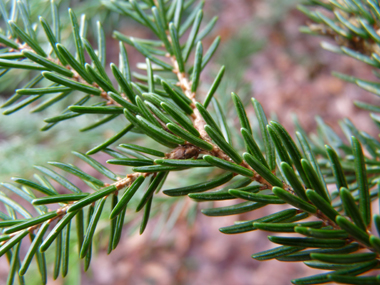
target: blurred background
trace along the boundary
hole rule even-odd
[[[371,70],[367,66],[347,57],[340,57],[322,49],[319,44],[322,39],[299,33],[298,28],[307,22],[307,18],[296,9],[297,0],[207,0],[205,7],[205,19],[211,19],[215,14],[220,17],[212,35],[222,35],[220,48],[202,76],[204,94],[221,66],[226,64],[226,74],[216,96],[222,101],[231,126],[236,115],[230,106],[230,92],[235,91],[248,105],[251,97],[258,98],[266,111],[292,131],[292,119],[295,114],[307,132],[313,132],[316,127],[315,116],[319,115],[335,130],[342,135],[337,121],[348,116],[355,125],[372,134],[376,134],[374,126],[367,113],[355,107],[351,101],[358,99],[367,102],[380,101],[362,89],[331,76],[333,70],[368,79],[372,78]],[[189,225],[188,215],[181,212],[181,207],[168,207],[169,220],[160,226],[160,218],[151,220],[145,233],[141,236],[130,226],[125,230],[118,248],[111,254],[107,256],[107,235],[100,230],[97,236],[98,242],[93,254],[91,269],[84,274],[78,262],[75,245],[71,256],[69,277],[54,281],[49,278],[49,284],[196,284],[241,285],[290,284],[290,279],[320,273],[301,264],[274,261],[258,262],[250,257],[253,253],[274,247],[267,239],[268,232],[253,232],[232,236],[221,234],[218,229],[232,224],[237,220],[254,219],[282,208],[278,206],[239,216],[223,217],[206,217],[199,213]],[[70,150],[85,151],[114,134],[120,129],[120,125],[110,124],[87,133],[78,140],[79,129],[91,123],[91,119],[84,117],[66,122],[47,132],[36,132],[43,126],[42,119],[59,110],[58,106],[42,113],[30,114],[28,108],[10,116],[0,116],[0,181],[9,181],[11,176],[32,177],[32,164],[44,164],[48,161],[75,162]],[[145,29],[124,18],[114,27],[128,35],[150,36]],[[108,62],[117,62],[117,43],[108,29]],[[7,261],[3,256],[0,260],[0,284],[5,282],[8,269]],[[133,66],[143,58],[128,46],[129,55]],[[40,284],[33,267],[28,275],[27,284]],[[4,101],[12,87],[1,88],[0,100]],[[208,37],[204,43],[205,47],[210,44],[214,37]],[[247,107],[248,114],[253,116],[253,108]],[[100,161],[106,161],[106,156],[98,155]],[[175,186],[175,178],[168,186]],[[107,221],[98,228],[107,227]],[[215,205],[220,206],[229,204],[225,202]]]

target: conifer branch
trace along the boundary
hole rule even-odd
[[[161,188],[169,172],[200,167],[220,169],[225,172],[208,181],[162,191],[168,196],[187,196],[197,201],[211,201],[241,199],[247,202],[225,207],[201,210],[207,216],[223,216],[249,212],[271,204],[287,204],[295,207],[253,220],[239,222],[219,230],[227,234],[242,233],[258,229],[276,232],[297,232],[303,237],[267,237],[281,247],[256,254],[252,257],[262,260],[276,258],[281,260],[302,261],[313,260],[308,265],[323,269],[333,269],[330,273],[293,280],[293,284],[315,284],[332,280],[354,284],[363,281],[376,285],[377,279],[356,276],[362,273],[369,272],[379,265],[380,239],[369,231],[372,215],[370,201],[378,196],[377,191],[371,190],[376,184],[380,174],[378,159],[380,145],[377,140],[359,130],[348,120],[343,123],[345,133],[350,134],[351,145],[347,145],[327,126],[319,119],[318,123],[323,139],[314,143],[300,127],[297,132],[298,146],[283,126],[273,121],[269,122],[258,100],[252,99],[262,138],[262,143],[252,129],[242,101],[234,92],[232,98],[239,120],[246,153],[242,153],[234,147],[221,109],[216,99],[215,110],[220,120],[219,126],[207,110],[223,75],[223,66],[201,105],[197,91],[202,70],[215,52],[220,41],[217,37],[204,56],[201,39],[208,34],[215,22],[211,21],[200,33],[203,1],[183,20],[184,11],[192,5],[193,1],[104,1],[105,5],[112,10],[130,17],[150,29],[159,40],[131,38],[115,31],[114,37],[133,46],[146,57],[147,76],[135,76],[148,85],[132,81],[125,47],[120,43],[120,66],[111,63],[111,69],[120,89],[114,87],[104,69],[105,59],[104,35],[99,24],[99,47],[98,55],[84,37],[84,26],[79,29],[75,14],[69,10],[73,30],[76,58],[53,37],[59,38],[59,23],[57,19],[57,8],[52,0],[54,35],[45,21],[40,20],[57,59],[46,53],[37,41],[33,30],[27,25],[24,32],[16,23],[17,18],[9,22],[9,36],[0,35],[0,43],[9,49],[4,54],[11,53],[11,59],[0,60],[0,65],[5,68],[19,68],[27,70],[47,70],[16,93],[5,105],[11,105],[24,95],[40,96],[51,93],[64,92],[53,100],[59,100],[75,89],[88,94],[76,104],[70,106],[60,115],[46,121],[51,124],[86,113],[108,114],[109,116],[86,128],[91,129],[124,114],[130,123],[113,137],[92,149],[86,154],[74,152],[76,156],[113,182],[106,183],[69,164],[50,162],[52,166],[78,177],[95,191],[90,194],[84,192],[64,177],[49,168],[37,166],[43,177],[37,176],[38,183],[20,178],[13,178],[20,188],[4,182],[3,186],[33,205],[39,216],[34,217],[15,201],[2,194],[0,200],[6,207],[8,214],[0,213],[2,231],[0,255],[13,253],[11,276],[19,269],[19,276],[24,275],[34,254],[41,263],[44,253],[55,240],[58,248],[68,248],[71,220],[75,217],[81,258],[85,258],[85,270],[89,267],[94,233],[107,199],[111,200],[109,253],[115,248],[119,242],[127,206],[149,176],[151,180],[136,209],[145,211],[139,233],[144,232],[150,215],[153,198]],[[107,148],[132,130],[138,131],[170,150],[166,152],[138,145],[122,144],[128,156]],[[133,173],[122,178],[89,156],[101,150],[114,157],[106,163],[132,167]],[[352,39],[351,34],[320,14],[308,13],[312,18],[330,27],[329,34],[333,31],[348,40]],[[354,16],[358,13],[369,21],[361,23],[374,41],[372,16],[358,4],[351,12]],[[19,255],[19,244],[29,232],[33,242],[22,264]],[[343,47],[339,50],[376,67],[376,55],[371,59],[354,53]],[[154,75],[153,62],[158,68],[176,74],[176,80]],[[45,176],[55,181],[72,193],[60,195]],[[24,24],[31,21],[23,3],[17,2]],[[99,96],[106,101],[88,106],[82,106],[90,96]],[[56,83],[45,88],[34,88],[43,77]],[[373,85],[356,79],[348,79],[377,92]],[[192,26],[187,42],[181,46],[179,39]],[[59,210],[49,211],[46,205],[59,203]],[[190,54],[194,51],[194,65],[187,70]],[[335,183],[338,189],[331,193],[325,185]],[[58,264],[62,255],[67,262],[68,251],[57,254]],[[0,12],[8,19],[7,12],[0,1]],[[45,194],[38,199],[29,188]],[[88,207],[87,224],[85,227],[83,210]],[[91,58],[91,65],[85,62],[85,49]],[[313,215],[318,221],[299,222]],[[380,216],[374,216],[375,225],[380,229]],[[328,8],[330,4],[319,1],[311,1]],[[320,150],[326,140],[333,146]],[[49,225],[58,222],[45,238]],[[347,259],[356,264],[350,267],[344,266]],[[15,41],[15,32],[26,44]],[[67,263],[63,263],[63,275],[67,275]],[[353,253],[359,249],[366,249],[373,252]],[[364,156],[362,144],[372,157]],[[46,283],[46,268],[41,274]],[[5,114],[18,110],[17,105]],[[258,145],[264,145],[264,154]],[[20,106],[33,102],[33,98]],[[221,190],[211,191],[222,186]],[[20,60],[28,58],[31,62]]]

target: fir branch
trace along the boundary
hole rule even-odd
[[[138,190],[146,177],[153,178],[136,211],[145,207],[140,233],[145,230],[149,218],[154,193],[160,189],[169,172],[198,167],[217,167],[227,173],[208,181],[189,186],[162,191],[169,196],[188,195],[198,201],[223,200],[239,198],[248,202],[220,208],[204,209],[203,213],[209,216],[219,216],[245,213],[272,204],[288,204],[296,207],[251,221],[240,222],[220,230],[225,233],[239,233],[259,229],[280,232],[296,232],[306,237],[268,237],[272,242],[282,244],[280,248],[256,255],[257,259],[281,258],[285,260],[313,260],[334,262],[344,268],[327,274],[294,280],[294,284],[312,284],[334,280],[345,282],[360,282],[360,277],[346,278],[346,274],[357,275],[371,270],[379,264],[379,239],[368,230],[371,220],[370,200],[379,194],[371,190],[379,174],[377,158],[380,145],[375,139],[360,131],[349,121],[344,122],[343,129],[352,139],[352,146],[344,144],[339,137],[322,122],[318,122],[324,136],[344,153],[345,159],[331,147],[327,147],[327,154],[313,150],[307,138],[297,133],[303,153],[282,125],[273,121],[269,123],[261,106],[256,100],[252,101],[258,119],[265,148],[265,158],[261,153],[243,105],[237,94],[232,94],[247,151],[242,155],[233,147],[228,128],[218,102],[214,97],[215,110],[220,120],[220,127],[206,109],[222,77],[218,75],[206,98],[204,106],[200,103],[198,90],[200,74],[214,53],[220,41],[217,37],[204,56],[201,41],[196,42],[194,65],[187,70],[188,56],[194,49],[195,39],[204,37],[198,34],[202,11],[193,14],[194,18],[181,27],[183,13],[192,2],[172,1],[168,10],[163,1],[150,1],[110,2],[108,5],[129,16],[150,29],[160,40],[154,41],[130,38],[115,32],[114,37],[133,46],[147,58],[144,67],[147,71],[147,85],[132,83],[125,48],[121,46],[121,67],[110,66],[122,93],[114,88],[104,69],[104,37],[99,29],[100,59],[87,40],[83,39],[74,12],[69,11],[77,54],[77,59],[56,40],[48,25],[41,21],[57,58],[45,54],[29,25],[24,32],[11,20],[11,37],[1,36],[0,43],[9,49],[12,59],[29,59],[38,65],[3,59],[0,64],[8,68],[47,69],[41,75],[58,84],[36,91],[47,94],[65,86],[73,90],[77,90],[103,98],[103,102],[94,106],[82,106],[87,98],[70,107],[63,115],[69,117],[84,113],[98,113],[111,114],[104,121],[111,120],[113,115],[124,114],[131,124],[112,138],[90,150],[88,154],[102,150],[115,157],[107,163],[132,166],[133,173],[121,178],[89,156],[78,152],[73,153],[114,183],[105,183],[70,165],[55,163],[50,164],[78,177],[96,191],[90,194],[85,193],[61,175],[45,167],[35,167],[45,175],[73,193],[61,196],[46,178],[37,178],[39,183],[17,178],[15,182],[23,186],[22,190],[8,183],[3,186],[30,202],[38,213],[36,218],[20,205],[4,195],[0,195],[0,201],[5,204],[9,215],[2,214],[4,231],[1,240],[0,255],[11,252],[17,255],[21,240],[29,233],[34,237],[34,232],[39,230],[20,272],[25,273],[32,253],[39,247],[38,258],[43,278],[46,282],[43,252],[47,250],[54,240],[65,244],[63,275],[67,274],[68,246],[71,220],[76,216],[77,222],[80,257],[85,259],[85,269],[89,267],[94,233],[107,198],[112,196],[110,252],[119,241],[127,205]],[[141,146],[121,145],[132,158],[106,148],[132,129],[136,129],[171,150],[167,153]],[[321,14],[309,14],[315,20],[329,26],[329,33],[335,33],[349,42],[352,38],[351,33]],[[369,22],[360,22],[374,42],[372,14],[358,4],[355,10]],[[341,47],[342,52],[376,66],[376,56],[372,59]],[[156,66],[177,76],[175,82],[154,75]],[[326,186],[328,180],[322,175],[323,171],[337,184],[338,191],[330,195]],[[179,38],[193,22],[193,27],[183,51]],[[244,176],[219,191],[200,193],[224,185],[237,175]],[[23,22],[29,23],[26,7],[19,1]],[[345,259],[355,263],[371,262],[347,269],[343,265]],[[47,196],[38,199],[25,187],[31,187]],[[63,203],[58,210],[50,211],[45,205],[51,203]],[[84,227],[83,209],[89,205],[87,228]],[[43,235],[52,222],[58,223],[44,240]],[[310,216],[317,217],[317,222],[297,223]],[[84,48],[90,56],[93,66],[85,63]],[[19,92],[27,95],[37,80]],[[329,162],[319,163],[314,154],[322,155]],[[361,248],[374,253],[349,254]],[[371,160],[363,155],[362,144],[372,156]],[[12,271],[16,269],[19,255],[12,260]],[[12,42],[16,33],[25,43]],[[377,88],[373,83],[359,82],[369,88]],[[333,5],[313,0],[328,9]],[[153,160],[139,152],[160,157]],[[277,169],[287,181],[282,181],[276,174]],[[275,165],[275,147],[277,152],[278,169]],[[306,248],[320,248],[315,251],[302,251]],[[16,219],[16,211],[26,219]],[[119,201],[118,193],[126,188]],[[340,195],[339,202],[331,202]],[[165,62],[156,56],[165,56]],[[318,151],[318,142],[312,145]],[[343,208],[348,217],[342,215]],[[375,224],[380,224],[375,216]],[[54,22],[56,30],[59,23]],[[164,89],[159,89],[157,83]]]

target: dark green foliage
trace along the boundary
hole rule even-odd
[[[282,187],[283,185],[281,181],[273,174],[270,171],[270,170],[263,165],[255,158],[251,155],[247,153],[244,153],[243,156],[246,162],[261,176],[266,180],[273,186],[275,186]]]
[[[291,194],[285,190],[279,187],[274,187],[273,190],[274,193],[288,203],[307,212],[311,213],[315,213],[317,210],[317,208],[313,205],[311,205],[303,200]]]
[[[233,178],[233,174],[232,173],[228,173],[224,175],[223,175],[216,179],[202,183],[185,187],[178,188],[165,190],[163,191],[166,195],[173,196],[177,196],[186,195],[190,193],[207,191],[208,190],[224,184]]]
[[[116,249],[122,234],[123,224],[135,219],[132,210],[140,215],[140,235],[150,226],[149,220],[171,214],[169,225],[183,212],[183,201],[189,197],[197,202],[231,200],[231,204],[222,207],[217,204],[202,209],[202,213],[210,217],[247,214],[272,204],[287,204],[290,208],[250,220],[240,221],[219,230],[226,234],[235,234],[261,230],[279,233],[296,233],[300,236],[269,236],[269,240],[282,246],[251,255],[258,260],[304,261],[307,266],[329,272],[294,280],[293,284],[315,284],[331,282],[354,284],[379,284],[379,277],[357,276],[378,267],[380,250],[380,237],[368,230],[373,218],[376,228],[380,230],[380,218],[371,211],[371,200],[378,197],[379,162],[380,144],[377,139],[358,129],[348,118],[341,123],[342,130],[352,142],[347,143],[318,117],[318,137],[308,136],[299,123],[295,124],[297,141],[280,123],[268,120],[263,108],[256,99],[252,99],[253,106],[245,106],[248,100],[241,94],[232,93],[231,105],[225,106],[225,89],[216,95],[225,71],[222,66],[200,104],[202,72],[220,44],[220,36],[216,37],[208,47],[201,42],[214,28],[217,17],[203,24],[203,1],[183,0],[101,1],[107,14],[118,13],[131,18],[151,31],[154,39],[130,37],[114,30],[113,35],[119,42],[119,64],[110,63],[112,78],[106,68],[106,36],[100,22],[96,22],[96,39],[87,38],[87,21],[83,14],[79,23],[73,9],[69,9],[66,23],[60,22],[60,9],[52,0],[49,14],[36,18],[39,11],[31,11],[27,1],[10,1],[6,3],[0,0],[0,14],[4,21],[0,35],[0,77],[8,71],[28,73],[29,82],[18,86],[14,94],[3,105],[5,115],[9,115],[34,102],[39,103],[30,112],[42,112],[54,105],[64,107],[62,111],[45,120],[45,131],[62,121],[86,115],[95,117],[94,122],[79,131],[87,132],[111,122],[118,125],[117,131],[104,141],[94,141],[86,154],[73,150],[74,155],[99,173],[101,177],[89,174],[74,165],[60,162],[49,162],[53,170],[44,166],[34,167],[43,175],[35,175],[36,179],[12,178],[16,184],[3,183],[6,193],[0,193],[0,200],[7,213],[0,212],[0,256],[6,254],[10,264],[8,285],[18,279],[21,284],[34,256],[43,283],[47,283],[50,267],[45,258],[45,252],[55,243],[53,278],[67,275],[69,267],[71,224],[75,223],[79,255],[84,261],[84,271],[88,270],[93,256],[97,251],[97,230],[108,233],[108,254]],[[298,6],[316,24],[302,30],[314,34],[322,30],[336,40],[339,46],[323,45],[330,50],[363,62],[376,69],[380,68],[380,57],[372,46],[380,43],[377,27],[380,16],[379,1],[367,0],[320,1],[308,0],[308,6]],[[139,66],[143,73],[131,72],[125,44],[130,45],[146,58]],[[380,95],[380,83],[335,73],[340,78]],[[91,156],[101,151],[110,156],[106,163],[129,168],[119,176]],[[165,190],[159,193],[168,178],[183,179],[183,186]],[[32,240],[24,257],[20,255],[21,242],[28,234]],[[358,106],[375,113],[380,113],[380,107],[357,101]],[[61,29],[67,28],[72,36],[62,40]],[[185,213],[193,221],[196,205]],[[372,120],[380,127],[380,116],[371,113]],[[108,216],[107,228],[103,226],[102,216]],[[326,10],[308,10],[312,6],[322,7]],[[256,122],[252,121],[250,107],[254,110]],[[111,146],[122,141],[116,152]],[[71,99],[82,92],[80,99]],[[18,198],[7,195],[9,191]]]
[[[139,188],[144,180],[144,178],[143,176],[139,176],[131,185],[125,192],[116,205],[113,209],[110,215],[110,219],[114,219],[127,205],[130,200]]]

